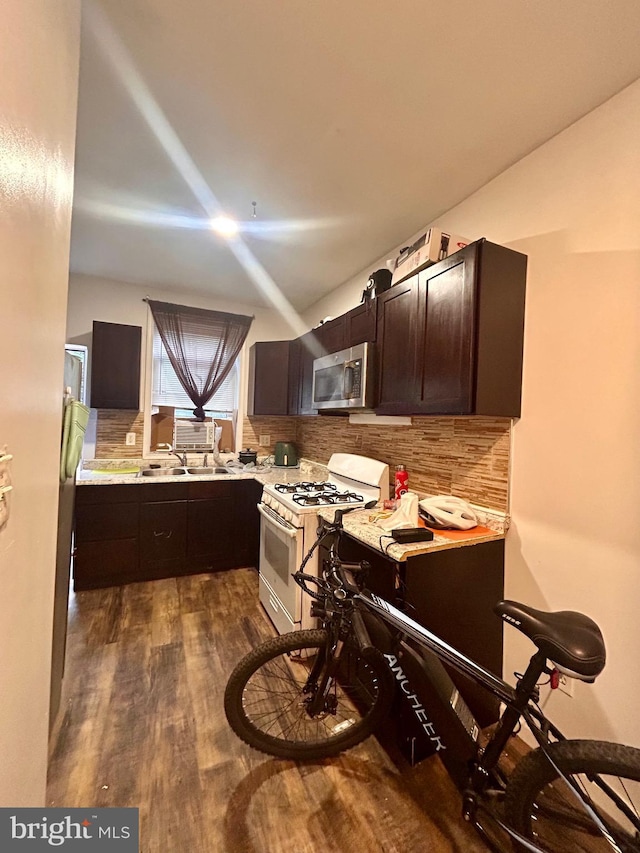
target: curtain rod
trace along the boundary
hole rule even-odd
[[[252,320],[255,319],[255,315],[251,315],[237,314],[234,312],[222,311],[218,309],[205,308],[201,308],[197,306],[179,305],[181,304],[163,302],[163,300],[152,299],[148,297],[145,297],[141,300],[146,303],[155,302],[159,302],[181,308],[185,308],[189,310],[204,311],[208,311],[216,313],[229,314],[232,316],[237,316],[250,317]]]

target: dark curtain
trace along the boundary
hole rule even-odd
[[[204,407],[221,385],[231,369],[246,339],[253,317],[190,307],[150,300],[146,300],[149,305],[162,341],[175,373],[195,407],[193,411],[196,420],[203,421],[205,417]],[[195,363],[194,342],[199,337],[206,337],[214,340],[214,355],[206,376],[195,376],[192,368]]]

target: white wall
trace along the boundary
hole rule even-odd
[[[0,340],[0,450],[5,444],[13,455],[9,521],[0,534],[0,757],[0,806],[41,806],[45,801],[51,647],[66,308],[78,72],[79,0],[44,3],[40,0],[6,0],[2,5],[2,52],[0,58],[0,101],[2,108],[0,146],[0,289],[3,319]]]
[[[143,299],[147,298],[238,314],[255,316],[241,354],[241,396],[238,426],[241,430],[245,410],[248,379],[248,349],[255,340],[275,340],[292,338],[295,334],[279,313],[271,309],[257,308],[216,297],[208,298],[200,293],[192,293],[140,286],[89,276],[71,275],[69,283],[69,299],[67,321],[67,341],[87,345],[91,350],[91,336],[93,320],[142,326],[143,333],[143,369],[141,373],[141,411],[150,379],[145,367],[149,360],[148,355],[150,311]],[[95,440],[95,411],[87,432],[87,444]],[[91,451],[84,453],[84,458],[91,458]],[[239,434],[238,447],[243,442]]]
[[[609,738],[640,746],[640,727],[635,707],[640,697],[640,669],[636,660],[640,642],[640,162],[640,80],[508,170],[477,193],[439,219],[443,226],[472,239],[483,236],[529,255],[522,418],[515,425],[512,476],[512,527],[507,538],[506,595],[541,608],[582,610],[593,617],[603,628],[608,650],[607,668],[594,686],[576,685],[574,699],[553,694],[553,717],[573,735]],[[311,308],[304,316],[312,325],[325,315],[336,316],[356,304],[370,272],[396,253],[388,252],[369,269]],[[510,627],[506,628],[505,674],[523,670],[523,657],[532,646]]]

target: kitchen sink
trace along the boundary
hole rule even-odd
[[[144,469],[140,472],[142,476],[153,477],[183,475],[189,474],[196,475],[223,474],[227,475],[231,473],[227,468],[221,467],[212,467],[202,466],[200,467],[190,467],[186,468],[182,467],[167,468],[167,467]]]

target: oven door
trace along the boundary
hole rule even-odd
[[[262,503],[257,506],[261,515],[259,564],[260,582],[260,600],[279,632],[283,633],[300,627],[303,592],[291,576],[299,567],[302,560],[304,530],[292,526]]]

